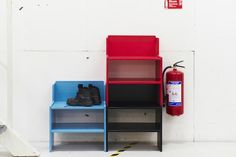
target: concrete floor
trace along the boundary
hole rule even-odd
[[[163,148],[163,152],[156,151],[156,146],[149,143],[139,143],[135,145],[131,148],[126,151],[121,153],[118,157],[236,157],[236,143],[211,142],[194,142],[196,143],[189,142],[177,143],[167,142],[169,143],[164,143]],[[102,152],[102,143],[85,143],[87,144],[78,143],[62,144],[57,146],[54,152],[49,153],[48,150],[47,143],[32,143],[41,153],[40,157],[108,157],[118,149],[125,147],[126,143],[115,144],[111,144],[109,152]],[[0,148],[0,157],[9,157],[12,156],[2,148]]]

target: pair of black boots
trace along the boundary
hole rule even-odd
[[[101,99],[99,89],[98,87],[94,86],[91,84],[88,85],[88,87],[83,87],[83,85],[81,84],[78,85],[78,90],[77,94],[75,98],[68,98],[67,100],[67,104],[71,106],[90,106],[97,105],[101,104]]]

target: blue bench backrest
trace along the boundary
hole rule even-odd
[[[99,88],[102,101],[105,101],[105,88],[104,81],[56,81],[54,85],[53,86],[53,101],[65,101],[69,98],[73,98],[75,97],[78,90],[78,84],[83,84],[83,86],[87,87],[89,83]]]

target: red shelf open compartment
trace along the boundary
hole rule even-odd
[[[108,79],[108,83],[111,84],[160,84],[161,82],[161,69],[159,68],[161,65],[161,59],[159,60],[109,60],[107,61],[108,67],[107,71]]]
[[[147,88],[147,93],[153,92],[157,93],[155,95],[157,102],[153,103],[142,101],[145,104],[155,104],[162,105],[162,59],[159,55],[159,39],[154,36],[129,36],[111,35],[113,36],[108,36],[107,41],[107,98],[108,106],[114,100],[109,100],[109,96],[111,99],[114,92],[110,93],[116,85],[122,85],[129,87],[135,87],[139,90],[145,90],[142,85],[146,85],[155,86],[159,87],[155,90],[149,91],[153,88]],[[118,100],[125,105],[127,105],[126,100]],[[131,100],[129,102],[134,102],[137,100]],[[129,86],[131,85],[139,85],[141,86]],[[115,94],[119,94],[119,92],[115,92]],[[122,89],[119,91],[122,92]],[[122,97],[119,98],[122,99]]]

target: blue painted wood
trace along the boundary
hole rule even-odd
[[[66,101],[56,101],[52,104],[51,109],[56,110],[92,110],[103,109],[107,106],[106,105],[104,100],[100,105],[96,105],[88,107],[78,106],[71,106],[67,105]]]
[[[52,99],[54,103],[55,97],[55,82],[52,87]]]
[[[51,152],[53,148],[54,142],[54,134],[51,132],[52,128],[52,124],[54,120],[52,119],[54,118],[53,115],[53,110],[52,112],[51,108],[49,108],[50,113],[49,114],[49,119],[50,117],[49,124],[49,137],[50,135],[49,140],[49,151]]]
[[[107,150],[106,145],[106,126],[106,112],[105,93],[105,89],[104,82],[102,81],[56,81],[52,88],[53,91],[52,94],[53,103],[50,107],[49,134],[49,151],[52,151],[54,143],[54,133],[103,133],[104,135],[104,151],[106,151]],[[54,118],[54,114],[58,110],[103,110],[104,112],[104,123],[55,123]],[[99,88],[102,102],[100,105],[95,105],[90,107],[76,106],[69,106],[65,103],[68,98],[72,98],[75,97],[78,90],[78,84],[83,84],[84,86],[88,86],[88,84],[92,84],[97,87]]]
[[[51,131],[55,133],[102,133],[104,132],[104,128],[103,123],[53,123],[53,127]]]
[[[54,88],[54,93],[53,91],[54,99],[52,100],[57,101],[65,101],[69,98],[71,98],[75,97],[78,90],[78,84],[83,84],[84,86],[88,86],[88,84],[92,84],[97,87],[98,87],[100,91],[101,99],[103,101],[105,101],[105,92],[104,81],[56,81]]]

